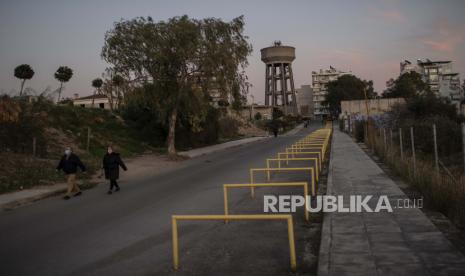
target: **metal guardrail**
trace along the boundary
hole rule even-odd
[[[285,167],[287,168],[252,168],[249,170],[250,182],[252,184],[254,184],[254,173],[257,172],[281,171],[309,171],[310,173],[311,184],[312,196],[316,196],[315,184],[314,171],[315,171],[313,167],[301,167],[291,168]],[[255,197],[254,187],[251,187],[251,197]]]
[[[322,164],[322,155],[320,151],[305,151],[303,152],[282,152],[278,153],[278,158],[283,158],[280,156],[286,156],[286,158],[289,158],[289,156],[293,156],[290,158],[297,158],[294,156],[299,155],[307,155],[311,154],[316,155],[318,156],[320,168]],[[286,163],[288,164],[288,160]]]
[[[316,168],[314,176],[317,182],[318,180],[320,170],[321,172],[321,167],[319,167],[319,159],[315,157],[309,157],[305,158],[270,158],[266,159],[266,164],[267,168],[270,168],[271,161],[277,161],[278,165],[278,168],[281,168],[281,161],[313,161],[315,162],[315,166]],[[267,172],[267,180],[270,181],[270,172]]]
[[[231,188],[255,187],[286,187],[301,186],[303,187],[304,195],[305,207],[307,204],[308,186],[308,182],[276,182],[272,183],[264,183],[242,184],[223,184],[224,209],[224,213],[225,215],[229,215],[228,198],[228,189]],[[306,207],[304,208],[305,220],[309,222],[309,213]]]
[[[249,172],[250,179],[250,183],[244,184],[223,184],[224,210],[224,215],[172,215],[172,225],[173,267],[176,271],[179,267],[178,230],[177,225],[179,220],[223,220],[227,222],[230,220],[287,220],[289,248],[290,252],[290,266],[292,271],[295,272],[297,267],[296,263],[295,242],[292,215],[288,214],[275,214],[265,215],[261,214],[245,215],[230,215],[228,203],[228,189],[233,188],[250,187],[251,191],[251,196],[254,197],[254,188],[259,187],[280,187],[303,186],[304,191],[305,205],[304,211],[306,221],[310,220],[307,208],[308,182],[285,182],[263,183],[254,183],[254,172],[266,172],[268,181],[270,181],[270,172],[295,171],[310,171],[311,191],[312,196],[316,196],[316,189],[315,184],[318,180],[318,178],[330,139],[332,130],[327,122],[326,128],[318,130],[298,141],[286,149],[286,152],[279,152],[276,158],[270,158],[266,159],[267,168],[251,168]],[[291,161],[314,161],[314,166],[310,167],[281,167],[281,161],[286,161],[286,165]],[[272,161],[278,161],[278,168],[273,168],[269,166]],[[317,155],[317,157],[295,157],[300,155]]]

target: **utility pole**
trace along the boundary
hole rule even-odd
[[[370,138],[368,131],[369,133],[369,125],[368,120],[369,122],[369,107],[367,94],[365,86],[363,89],[365,99],[366,111],[367,115],[366,120],[366,130],[367,140],[371,139]],[[370,141],[370,143],[372,142],[374,141]],[[374,147],[373,144],[372,147]]]
[[[464,173],[465,171],[465,123],[462,123],[462,144],[463,150],[464,166]]]

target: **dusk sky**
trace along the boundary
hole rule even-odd
[[[382,92],[388,79],[399,75],[399,61],[407,59],[415,62],[418,58],[453,60],[456,71],[460,72],[462,80],[465,74],[465,1],[431,1],[427,0],[407,1],[389,1],[385,0],[371,1],[294,1],[290,0],[282,1],[180,1],[176,0],[164,1],[130,1],[104,0],[96,1],[0,0],[0,92],[9,93],[12,89],[19,90],[20,81],[13,76],[14,67],[24,63],[30,64],[36,73],[33,79],[25,85],[41,92],[49,85],[53,90],[60,85],[52,76],[59,66],[66,65],[74,69],[74,76],[65,87],[64,96],[70,96],[77,92],[82,97],[92,93],[91,81],[102,73],[108,65],[100,57],[105,32],[112,28],[113,22],[123,19],[129,19],[139,16],[150,16],[157,21],[185,14],[194,18],[217,17],[227,21],[244,14],[246,23],[245,30],[254,49],[247,72],[253,87],[251,91],[255,96],[256,101],[263,101],[265,65],[260,61],[260,49],[271,45],[273,41],[280,40],[286,45],[295,46],[297,59],[292,63],[296,87],[305,84],[311,84],[311,71],[331,66],[349,71],[361,78],[374,81],[376,91]]]

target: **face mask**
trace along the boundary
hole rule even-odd
[[[70,155],[71,154],[71,150],[67,150],[69,149],[65,150],[65,155]]]

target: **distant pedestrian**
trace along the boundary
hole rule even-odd
[[[275,126],[273,129],[273,132],[275,139],[278,135],[279,130],[278,127]]]
[[[86,168],[77,155],[73,153],[70,147],[67,147],[56,169],[58,171],[63,170],[66,176],[67,182],[67,192],[63,199],[68,200],[74,191],[74,196],[78,196],[82,194],[81,190],[76,183],[76,178],[77,168],[79,167],[82,172],[86,172]]]
[[[121,158],[119,153],[114,152],[112,146],[108,146],[107,151],[103,158],[103,169],[105,173],[105,178],[109,180],[110,180],[110,185],[109,189],[108,194],[112,194],[113,190],[114,187],[116,192],[120,190],[120,188],[118,184],[117,181],[119,177],[119,169],[120,165],[126,172],[127,168]]]

